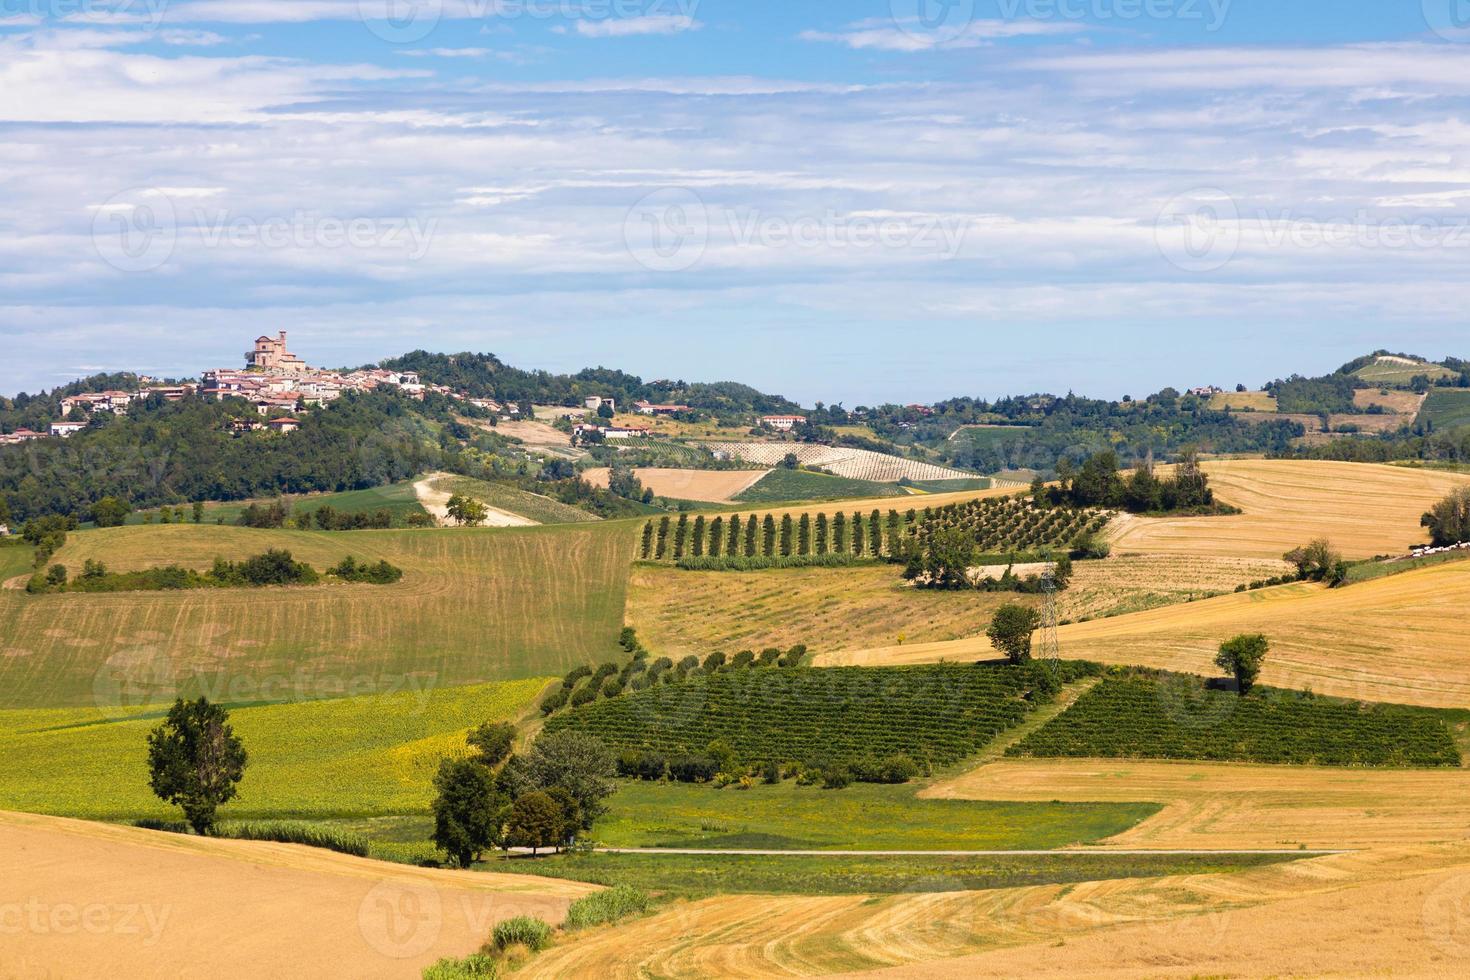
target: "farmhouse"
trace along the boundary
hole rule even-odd
[[[290,417],[282,417],[269,420],[266,424],[272,432],[285,433],[293,432],[300,428],[301,423],[298,419]]]
[[[50,435],[64,438],[68,438],[75,433],[85,428],[88,423],[84,422],[61,421],[51,423],[49,429]]]
[[[652,404],[644,399],[634,403],[634,409],[639,414],[659,416],[664,415],[671,415],[692,410],[690,406],[673,404]]]
[[[761,424],[779,431],[788,432],[806,420],[803,416],[793,415],[771,415],[760,418]]]
[[[648,437],[651,430],[646,427],[636,426],[599,426],[585,423],[573,426],[573,434],[578,437],[584,437],[592,433],[599,433],[605,440],[617,440]]]
[[[13,433],[5,434],[0,434],[0,445],[10,445],[19,444],[36,439],[43,438],[44,433],[40,433],[24,428],[15,430]]]
[[[605,403],[611,410],[616,411],[616,401],[612,398],[605,398],[598,396],[590,396],[585,399],[584,404],[587,410],[594,412],[598,411]]]

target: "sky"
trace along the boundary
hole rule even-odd
[[[1323,373],[1373,348],[1470,358],[1466,267],[1470,252],[1470,0],[162,0],[0,0],[0,392],[36,391],[105,369],[190,377],[209,367],[238,366],[255,335],[289,330],[292,348],[314,365],[358,365],[414,349],[488,351],[517,366],[565,372],[604,364],[652,378],[741,381],[800,400],[863,404],[1070,390],[1105,398],[1201,384],[1258,384],[1292,372]]]

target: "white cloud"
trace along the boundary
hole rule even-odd
[[[809,30],[797,35],[801,40],[841,44],[853,49],[901,52],[916,52],[940,49],[962,49],[979,47],[1012,38],[1065,35],[1085,32],[1085,26],[1075,23],[1048,23],[1031,20],[1006,21],[1000,20],[977,20],[951,30],[937,31],[925,28],[917,22],[900,23],[890,20],[867,20],[854,23],[841,31],[829,32]]]
[[[580,36],[598,38],[649,35],[668,35],[697,30],[702,26],[691,16],[671,14],[653,14],[638,17],[599,19],[578,19],[575,23],[575,30]]]

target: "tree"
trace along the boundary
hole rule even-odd
[[[494,767],[505,761],[511,753],[516,735],[516,727],[508,722],[485,722],[472,730],[467,737],[468,744],[479,752],[475,760],[488,767]]]
[[[757,522],[755,516],[752,515],[746,519],[746,524],[744,542],[744,553],[746,557],[754,557],[757,553]]]
[[[583,829],[589,829],[594,821],[607,811],[602,801],[614,791],[613,777],[616,773],[616,761],[612,753],[600,739],[574,731],[562,731],[540,736],[526,755],[513,757],[502,771],[502,782],[512,797],[518,798],[526,793],[558,786],[565,788],[576,801]]]
[[[201,524],[204,516],[204,505],[202,501],[195,501],[192,506],[192,513],[193,523],[197,524]]]
[[[675,526],[673,556],[676,561],[684,557],[686,543],[689,531],[688,513],[681,513]]]
[[[815,554],[824,555],[829,552],[828,521],[825,512],[819,512],[816,517],[815,524]]]
[[[881,556],[883,539],[882,518],[879,510],[875,509],[870,514],[869,523],[870,527],[869,538],[869,544],[870,554],[875,557]]]
[[[795,453],[787,453],[783,458],[782,463],[782,467],[789,470],[796,470],[799,466],[799,460]]]
[[[959,528],[948,528],[929,535],[918,558],[917,570],[924,576],[921,585],[928,588],[943,589],[966,589],[972,586],[968,571],[975,561],[976,546],[974,537],[968,532]]]
[[[1463,487],[1456,490],[1424,514],[1421,520],[1421,526],[1428,528],[1434,546],[1441,547],[1470,541],[1470,487]]]
[[[1248,694],[1258,677],[1265,657],[1269,650],[1267,638],[1261,634],[1242,634],[1222,644],[1215,659],[1215,664],[1235,677],[1239,695],[1244,696]]]
[[[599,418],[611,420],[610,419],[614,418],[615,412],[612,404],[605,401],[598,406],[597,413]]]
[[[739,555],[740,542],[741,538],[741,521],[739,515],[732,515],[730,519],[726,553],[733,557]]]
[[[652,543],[654,531],[654,526],[652,520],[645,524],[642,534],[640,549],[640,557],[645,560],[649,559],[652,555]]]
[[[711,557],[721,557],[724,538],[723,518],[716,516],[710,523],[710,532],[708,552]]]
[[[0,496],[0,526],[8,526],[11,519],[11,513],[7,502],[3,496]]]
[[[811,533],[812,527],[810,514],[803,513],[798,523],[797,534],[797,553],[804,556],[811,554]]]
[[[132,509],[130,505],[115,497],[108,496],[100,499],[92,507],[92,520],[99,527],[112,527],[121,526]]]
[[[779,549],[782,557],[789,557],[793,552],[793,540],[794,526],[792,516],[788,513],[783,515],[780,525]]]
[[[444,759],[434,779],[436,795],[432,808],[434,817],[433,843],[461,868],[468,868],[488,849],[502,841],[501,826],[506,801],[497,791],[494,778],[489,769],[474,759]]]
[[[861,515],[854,513],[851,524],[852,529],[853,549],[854,554],[860,557],[864,554],[866,546],[865,544],[864,523]]]
[[[1034,609],[1014,603],[1008,603],[1001,606],[996,612],[986,634],[995,648],[1006,655],[1012,663],[1021,664],[1031,660],[1032,636],[1041,623],[1041,615]]]
[[[772,514],[766,514],[762,521],[762,554],[766,557],[773,557],[776,545],[776,525]]]
[[[667,550],[667,540],[670,527],[670,518],[667,514],[660,518],[657,534],[656,551],[655,557],[660,560],[666,557]]]
[[[846,517],[840,510],[834,517],[832,523],[832,552],[841,554],[847,552],[846,539]]]
[[[557,846],[564,840],[566,818],[562,807],[545,791],[531,791],[517,798],[511,806],[507,826],[507,839],[510,846],[531,847],[534,855],[539,848]]]
[[[1335,577],[1338,570],[1344,563],[1341,555],[1334,550],[1328,540],[1319,538],[1313,541],[1306,546],[1293,549],[1283,556],[1284,560],[1295,566],[1301,578],[1314,581],[1323,581]]]
[[[447,516],[460,526],[471,525],[477,525],[483,522],[489,513],[485,505],[473,498],[455,493],[449,500],[446,509]]]
[[[151,789],[164,802],[181,807],[187,821],[197,834],[209,834],[214,827],[217,808],[235,797],[248,757],[241,741],[233,732],[228,713],[224,708],[202,697],[190,703],[178,698],[163,723],[149,733],[147,741]]]
[[[704,547],[706,536],[706,521],[704,515],[698,515],[694,521],[692,535],[691,550],[693,557],[703,557]]]

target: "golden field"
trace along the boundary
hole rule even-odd
[[[1022,759],[997,760],[923,789],[920,798],[1024,801],[1153,802],[1164,804],[1163,811],[1105,842],[1105,847],[1176,849],[1366,848],[1460,841],[1470,837],[1470,770],[1384,770],[1139,760]]]
[[[803,514],[827,513],[830,517],[839,510],[849,513],[858,512],[868,515],[874,508],[885,514],[891,509],[903,514],[912,509],[921,512],[927,507],[936,508],[950,504],[979,499],[1014,496],[1025,491],[1017,488],[991,488],[984,489],[925,494],[900,494],[892,497],[866,498],[844,501],[830,501],[794,506],[756,507],[734,511],[743,517],[752,515],[761,516],[770,513],[779,521],[782,514],[789,514],[796,520]]]
[[[162,666],[175,676],[226,674],[235,678],[431,676],[441,686],[550,675],[611,654],[622,622],[628,563],[639,527],[634,521],[524,528],[481,528],[335,532],[271,531],[222,526],[162,525],[136,526],[75,532],[54,559],[76,571],[86,559],[98,559],[117,571],[175,563],[204,570],[217,556],[236,560],[280,547],[321,571],[349,554],[370,561],[386,559],[404,570],[402,582],[386,586],[359,584],[32,596],[12,590],[0,591],[0,707],[64,706],[94,703],[98,683]]]
[[[1070,587],[1057,597],[1059,619],[1101,618],[1197,600],[1233,591],[1240,584],[1277,577],[1292,567],[1279,559],[1270,559],[1177,555],[1125,555],[1107,559],[1076,562]]]
[[[644,467],[633,470],[640,482],[658,496],[681,500],[689,500],[713,503],[727,503],[765,476],[770,470],[739,470],[719,471]],[[609,485],[610,469],[603,467],[586,470],[580,476],[592,485],[604,489]]]
[[[1217,393],[1211,397],[1208,404],[1209,409],[1216,411],[1232,410],[1237,412],[1252,411],[1259,413],[1275,413],[1278,409],[1277,399],[1265,391],[1231,392]]]
[[[398,978],[415,975],[442,956],[465,956],[478,948],[497,921],[525,913],[558,923],[572,900],[597,890],[595,886],[530,876],[426,869],[388,864],[302,846],[196,837],[57,818],[0,812],[0,894],[15,902],[5,920],[4,965],[6,976],[207,976],[215,978],[334,976]]]
[[[1416,416],[1422,407],[1427,395],[1406,391],[1387,389],[1359,389],[1354,392],[1354,404],[1361,409],[1367,409],[1376,405],[1381,406],[1389,413],[1401,415]]]
[[[885,565],[744,572],[695,572],[639,564],[630,575],[626,621],[653,652],[678,658],[688,654],[704,655],[719,649],[731,654],[741,650],[803,643],[818,652],[870,646],[876,639],[890,643],[948,640],[983,633],[995,610],[1009,598],[997,593],[915,590],[899,576],[899,566]]]
[[[1122,553],[1207,555],[1217,557],[1279,558],[1287,549],[1326,536],[1348,559],[1405,553],[1411,545],[1428,540],[1419,520],[1431,506],[1457,487],[1470,485],[1470,476],[1392,466],[1318,461],[1255,460],[1219,460],[1204,464],[1217,498],[1245,511],[1240,515],[1213,517],[1128,518],[1114,524],[1114,552]]]
[[[1318,975],[1326,966],[1339,975],[1379,974],[1397,969],[1416,976],[1456,975],[1470,946],[1460,906],[1470,894],[1470,846],[1463,843],[1330,855],[1221,875],[1207,874],[958,892],[882,896],[799,897],[733,896],[677,904],[653,916],[592,933],[539,956],[520,972],[527,977],[685,978],[841,975],[866,977],[1079,976]]]
[[[1454,562],[1332,590],[1316,584],[1294,584],[1066,626],[1058,631],[1062,657],[1153,667],[1210,675],[1219,674],[1212,661],[1220,643],[1239,633],[1263,632],[1272,644],[1261,678],[1263,683],[1364,700],[1458,708],[1470,702],[1470,646],[1465,643],[1465,610],[1470,608],[1470,562]],[[996,655],[983,637],[940,643],[921,643],[817,654],[820,664],[893,664],[986,659]]]

